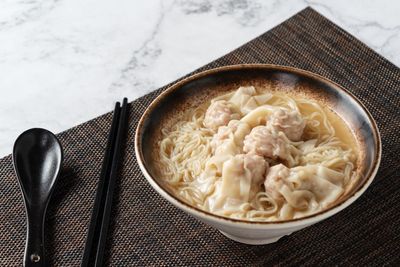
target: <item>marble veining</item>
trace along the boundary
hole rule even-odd
[[[295,0],[291,1],[275,0],[154,0],[150,1],[128,0],[107,1],[103,0],[2,0],[0,4],[0,99],[0,157],[10,154],[15,138],[24,130],[33,127],[42,127],[59,132],[111,110],[115,101],[127,96],[131,101],[215,59],[272,28],[309,5],[355,36],[399,67],[400,55],[396,50],[400,45],[400,20],[398,16],[400,2],[387,0],[382,1],[362,0],[349,1]]]

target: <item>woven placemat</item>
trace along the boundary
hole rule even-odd
[[[350,35],[311,9],[307,8],[273,29],[223,57],[196,71],[230,64],[247,63],[272,63],[297,67],[320,74],[340,84],[359,97],[377,120],[381,132],[383,144],[383,155],[381,167],[373,184],[358,201],[337,215],[320,223],[283,238],[278,243],[262,246],[248,246],[227,239],[216,230],[205,225],[175,208],[160,197],[148,184],[139,169],[134,156],[134,132],[140,116],[149,104],[165,87],[134,101],[130,105],[130,130],[122,172],[119,177],[113,209],[112,222],[107,247],[107,264],[113,266],[196,266],[214,265],[218,266],[277,265],[335,265],[364,264],[381,266],[383,264],[400,265],[400,185],[399,176],[400,130],[400,70]],[[65,153],[64,169],[49,206],[46,223],[48,231],[46,238],[47,259],[53,266],[78,266],[82,257],[86,235],[89,223],[111,118],[109,113],[59,134]],[[21,195],[13,169],[10,156],[0,159],[0,266],[20,266],[24,251],[25,229],[25,214]]]

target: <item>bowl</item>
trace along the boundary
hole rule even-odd
[[[303,70],[290,67],[264,64],[248,64],[244,65],[233,65],[209,70],[195,74],[180,81],[171,86],[154,100],[145,111],[137,126],[135,138],[135,151],[138,163],[142,172],[150,184],[159,194],[176,207],[219,230],[227,237],[236,241],[248,244],[265,244],[275,242],[283,236],[321,221],[333,215],[346,208],[362,195],[372,182],[380,164],[381,154],[381,143],[378,128],[372,116],[358,99],[348,91],[339,85],[319,75]],[[276,91],[284,91],[290,94],[298,94],[317,101],[328,107],[338,114],[350,128],[359,146],[359,153],[356,173],[357,177],[341,197],[327,208],[317,213],[301,218],[284,221],[263,222],[229,218],[213,214],[190,205],[173,194],[170,190],[166,188],[153,163],[154,155],[157,149],[157,142],[160,138],[160,127],[171,125],[180,119],[186,111],[208,101],[214,97],[236,89],[240,86],[251,86],[258,88],[269,87]]]

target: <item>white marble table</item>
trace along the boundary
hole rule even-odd
[[[396,65],[400,67],[400,55],[397,50],[400,46],[400,1],[351,1],[345,0],[323,1],[210,0],[170,1],[111,0],[1,0],[0,8],[0,157],[11,153],[12,145],[18,134],[30,127],[45,127],[57,133],[111,110],[115,101],[127,96],[131,101],[217,58],[275,26],[307,6],[312,7],[357,37]]]

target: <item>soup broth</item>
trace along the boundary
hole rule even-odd
[[[301,96],[263,90],[248,86],[214,98],[208,103],[187,112],[178,122],[161,130],[161,137],[157,145],[156,165],[162,179],[170,190],[184,201],[206,211],[227,217],[258,221],[273,221],[300,218],[327,208],[344,194],[355,178],[358,150],[356,140],[344,121],[332,111],[316,102]]]

